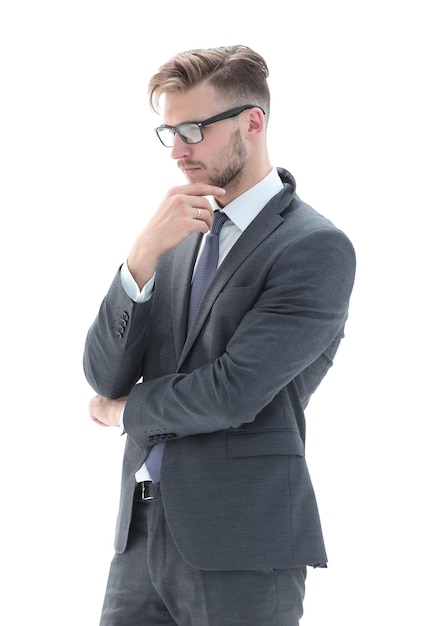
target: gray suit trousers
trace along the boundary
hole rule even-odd
[[[101,619],[100,626],[259,626],[298,626],[302,614],[306,572],[306,567],[260,571],[217,571],[199,570],[187,564],[178,552],[167,526],[161,499],[147,503],[135,503],[128,544],[124,553],[115,555],[112,561]]]

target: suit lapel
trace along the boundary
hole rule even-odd
[[[295,192],[295,182],[292,176],[285,170],[277,168],[284,184],[284,190],[272,198],[246,229],[232,248],[222,263],[202,299],[189,334],[186,337],[191,278],[201,239],[201,235],[193,235],[189,237],[178,247],[174,262],[171,287],[173,291],[171,301],[173,309],[171,313],[173,319],[176,355],[179,370],[195,341],[218,295],[234,273],[249,256],[283,221],[282,213],[288,208]]]
[[[175,346],[176,360],[179,361],[186,339],[191,279],[194,266],[198,252],[202,235],[197,233],[194,233],[178,246],[174,257],[171,284],[171,316],[173,327],[173,334]]]
[[[193,345],[206,319],[209,314],[218,295],[235,272],[254,250],[283,222],[283,218],[275,211],[267,205],[243,233],[234,245],[220,266],[213,280],[210,284],[202,299],[189,334],[185,342],[179,361],[178,367],[179,369]],[[181,322],[186,326],[186,321]],[[189,285],[188,287],[188,299],[189,297]]]

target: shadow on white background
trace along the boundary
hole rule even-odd
[[[149,78],[173,53],[190,48],[245,43],[264,55],[270,67],[273,104],[269,130],[272,164],[288,168],[296,177],[298,194],[347,232],[357,248],[358,270],[346,335],[333,368],[309,406],[307,455],[320,507],[330,561],[328,570],[309,572],[303,626],[427,625],[426,593],[428,546],[426,421],[427,417],[427,237],[425,225],[428,207],[427,38],[422,2],[289,2],[241,6],[221,1],[208,8],[192,1],[185,5],[99,1],[5,3],[0,10],[1,95],[0,108],[2,307],[3,315],[2,360],[1,517],[3,583],[0,622],[9,626],[36,624],[69,626],[98,624],[113,542],[123,445],[117,432],[98,428],[87,418],[87,405],[92,393],[83,376],[81,361],[85,336],[103,296],[139,230],[170,186],[181,182],[177,169],[152,132],[159,119],[149,112],[146,91]]]

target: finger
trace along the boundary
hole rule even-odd
[[[203,221],[211,228],[213,220],[213,210],[207,197],[201,196],[185,196],[181,195],[176,197],[174,202],[168,214],[171,215],[170,211],[173,209],[175,214],[181,219],[192,219],[192,227],[194,227],[193,221]]]
[[[222,196],[226,193],[225,189],[218,186],[207,184],[209,183],[193,183],[181,186],[171,189],[172,194],[183,194],[193,196]]]
[[[194,217],[195,220],[204,222],[209,228],[210,229],[212,225],[213,221],[213,211],[211,207],[207,209],[199,207],[196,207],[192,209],[197,212],[196,213]]]
[[[200,220],[204,210],[211,214],[214,212],[211,206],[210,202],[207,197],[203,196],[182,196],[181,199],[184,206],[190,207],[191,211],[191,216],[195,219],[198,215],[198,209],[202,209],[201,210]]]
[[[108,424],[106,424],[98,419],[97,417],[91,414],[90,415],[90,419],[95,423],[100,426],[104,427],[108,427]]]

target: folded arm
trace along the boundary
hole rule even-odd
[[[338,231],[326,230],[309,235],[282,254],[267,275],[264,288],[257,300],[240,322],[222,354],[212,362],[187,373],[175,373],[146,381],[132,388],[125,408],[124,427],[128,434],[139,447],[146,447],[150,434],[166,432],[181,437],[218,431],[252,421],[286,385],[318,359],[341,334],[347,317],[348,305],[354,279],[355,261],[353,248],[344,235]],[[228,294],[226,289],[219,299]]]

